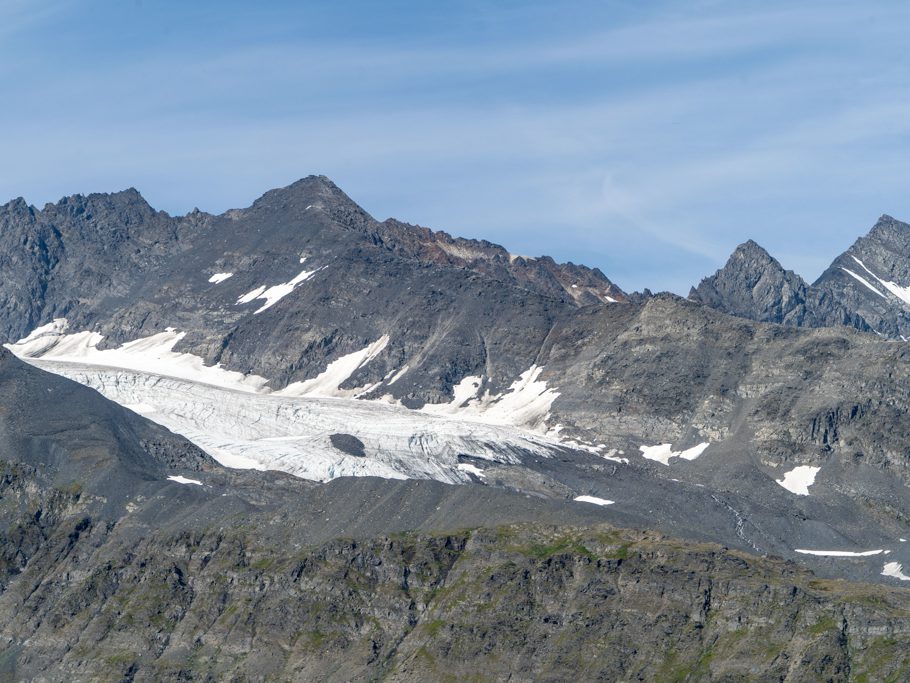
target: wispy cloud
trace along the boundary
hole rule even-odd
[[[51,0],[39,2],[32,0],[0,0],[0,37],[7,37],[31,30],[52,18],[58,16],[71,6],[73,0]]]
[[[546,251],[601,267],[626,287],[685,289],[722,262],[735,244],[750,237],[793,255],[792,266],[817,270],[882,211],[910,215],[902,167],[910,134],[910,76],[899,38],[910,8],[897,3],[699,3],[658,4],[623,12],[618,4],[578,3],[586,10],[547,26],[552,4],[489,7],[462,22],[484,30],[430,29],[376,34],[283,30],[279,23],[297,21],[290,6],[274,6],[253,30],[225,36],[177,32],[166,41],[150,36],[144,49],[78,54],[0,45],[0,61],[22,65],[15,78],[0,74],[0,87],[15,94],[0,111],[0,137],[9,163],[0,168],[0,192],[46,202],[68,192],[139,186],[155,203],[175,213],[199,206],[216,211],[247,202],[261,191],[311,172],[327,173],[379,217],[393,215],[457,232],[501,241],[516,252]],[[54,16],[26,11],[32,3],[0,1],[0,29],[39,35]],[[95,27],[74,20],[68,45],[96,43]]]

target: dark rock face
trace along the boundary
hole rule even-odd
[[[361,440],[354,436],[349,434],[336,433],[329,436],[331,445],[344,453],[358,457],[365,457],[365,445]]]
[[[500,392],[533,366],[543,368],[538,379],[559,394],[549,408],[548,426],[562,425],[565,434],[604,447],[600,455],[566,449],[560,458],[521,458],[521,465],[486,470],[487,484],[555,498],[594,495],[617,502],[601,514],[620,525],[656,527],[667,532],[793,558],[795,547],[891,547],[895,538],[910,536],[902,511],[910,508],[905,444],[910,437],[905,391],[910,371],[904,348],[829,322],[852,315],[833,306],[822,290],[785,271],[755,243],[743,245],[725,268],[695,293],[738,318],[668,295],[632,297],[632,301],[584,304],[590,295],[622,297],[599,272],[539,259],[512,258],[499,247],[389,221],[378,224],[327,179],[312,177],[264,195],[249,208],[214,217],[199,213],[175,219],[150,209],[135,192],[70,199],[37,212],[18,201],[6,207],[11,223],[0,235],[16,258],[3,262],[11,276],[0,281],[0,291],[13,298],[34,269],[35,289],[11,310],[0,310],[0,323],[11,334],[63,314],[75,329],[99,330],[111,345],[175,327],[188,333],[178,347],[230,368],[264,375],[276,386],[318,375],[333,360],[387,336],[385,349],[351,376],[346,387],[378,386],[368,397],[390,394],[408,406],[451,400],[453,387],[469,375],[484,376],[482,391]],[[696,461],[676,459],[666,465],[642,458],[640,448],[669,443],[678,452],[705,442],[711,445]],[[302,268],[313,272],[308,280],[266,309],[263,299],[237,303],[245,293],[292,281]],[[821,468],[810,497],[799,497],[779,486],[783,473],[800,466]],[[880,580],[881,563],[831,565],[811,564],[833,575]],[[356,455],[357,445],[338,434],[332,447]],[[610,449],[623,452],[627,465],[601,457]],[[758,324],[743,317],[790,323],[788,327]],[[36,244],[42,234],[44,247],[22,251],[20,243]],[[232,275],[219,283],[209,281],[217,273]],[[392,385],[389,376],[408,368]]]
[[[882,216],[869,233],[858,240],[821,275],[814,286],[826,291],[844,306],[862,316],[877,333],[894,338],[910,337],[910,269],[910,226],[889,216]]]
[[[763,552],[784,553],[764,534],[774,528],[789,549],[870,544],[872,523],[856,526],[849,520],[866,517],[859,509],[869,505],[878,520],[902,518],[910,504],[905,443],[910,439],[910,407],[903,387],[910,383],[910,351],[904,346],[846,328],[805,329],[761,324],[721,314],[708,308],[670,296],[658,296],[643,306],[609,306],[585,311],[552,332],[542,356],[556,386],[572,387],[553,403],[551,420],[593,442],[624,450],[631,460],[628,468],[620,467],[619,477],[627,477],[629,469],[648,468],[656,475],[676,479],[720,493],[747,523],[739,532]],[[676,451],[707,441],[712,445],[694,461],[673,460],[668,467],[640,458],[639,446],[673,442]],[[795,496],[775,483],[796,466],[819,467],[818,476],[809,496]],[[625,491],[644,489],[613,482],[595,494],[611,500],[639,500]],[[814,519],[805,531],[821,522],[839,530],[835,536],[801,536],[799,517]],[[644,510],[657,508],[659,496],[643,495]],[[875,548],[892,548],[893,528]],[[775,521],[765,516],[773,510],[786,513]],[[849,512],[840,507],[850,501],[858,506]],[[829,508],[823,513],[814,506],[823,502]],[[680,515],[669,510],[665,514],[680,520]]]
[[[0,275],[5,283],[0,298],[0,328],[5,337],[19,337],[40,319],[66,316],[107,299],[125,296],[135,282],[148,274],[173,248],[178,238],[176,222],[163,213],[153,211],[134,188],[117,194],[68,197],[39,211],[19,199],[0,208]]]
[[[316,375],[328,362],[388,335],[383,352],[349,379],[358,387],[411,367],[388,391],[410,406],[447,398],[465,375],[482,375],[495,392],[532,366],[544,367],[540,378],[559,391],[549,418],[574,437],[610,446],[613,456],[565,449],[483,469],[488,485],[444,486],[433,482],[340,479],[320,486],[271,472],[226,471],[184,440],[75,384],[28,367],[0,348],[0,530],[0,661],[0,675],[14,679],[214,680],[337,679],[432,680],[442,676],[538,679],[706,679],[885,680],[907,670],[908,606],[905,592],[820,579],[774,555],[803,560],[822,575],[882,581],[883,555],[842,560],[798,555],[796,548],[878,549],[890,561],[910,568],[910,554],[897,539],[910,536],[908,469],[910,355],[903,346],[855,330],[884,303],[859,299],[840,308],[827,284],[807,285],[752,243],[741,247],[724,269],[693,292],[701,304],[666,295],[623,296],[599,271],[512,256],[494,245],[371,218],[323,177],[267,193],[247,210],[173,218],[151,209],[136,192],[70,198],[39,212],[18,200],[0,210],[0,329],[12,339],[55,317],[67,317],[73,330],[99,330],[111,345],[174,327],[188,332],[180,347],[226,367],[265,375],[277,386]],[[892,221],[855,250],[871,278],[868,285],[839,270],[886,304],[901,291],[882,284],[901,281],[902,227]],[[641,457],[638,447],[672,443],[674,451],[709,442],[703,456],[660,464]],[[810,496],[796,496],[777,482],[797,465],[820,468]],[[263,298],[237,302],[245,293],[290,282],[304,269],[314,271],[301,287],[266,307]],[[333,448],[363,456],[364,442],[342,431],[329,436]],[[604,520],[640,529],[656,527],[688,542],[602,526]],[[565,500],[581,493],[614,501],[604,507]],[[693,542],[710,539],[764,558]]]
[[[869,233],[855,242],[845,253],[837,257],[831,265],[811,286],[791,271],[786,271],[758,245],[751,241],[737,248],[724,268],[692,289],[689,298],[730,314],[758,321],[809,327],[848,326],[894,339],[910,339],[910,225],[886,215],[881,217]]]
[[[689,298],[711,306],[732,315],[768,322],[794,321],[805,317],[805,307],[807,284],[797,275],[791,271],[786,271],[758,244],[751,240],[736,248],[726,265],[713,276],[705,279],[690,294]]]
[[[263,375],[276,387],[315,376],[333,359],[361,349],[388,333],[392,340],[379,358],[351,380],[354,385],[375,381],[409,363],[412,369],[389,392],[411,404],[446,399],[453,384],[468,374],[487,374],[493,387],[509,386],[527,367],[557,317],[580,306],[624,299],[624,294],[597,270],[540,259],[514,257],[492,243],[460,239],[391,221],[379,224],[324,177],[309,177],[288,187],[266,193],[249,208],[214,216],[196,212],[177,219],[151,209],[134,189],[111,195],[74,196],[38,211],[17,199],[0,210],[0,334],[12,341],[59,316],[67,318],[72,330],[100,331],[107,347],[174,327],[188,334],[178,347],[230,369]],[[304,270],[315,272],[292,293],[265,309],[262,298],[237,303],[245,294],[291,281]],[[233,273],[229,280],[213,283],[208,281],[215,273]]]
[[[627,295],[607,279],[601,271],[573,264],[558,264],[549,256],[533,257],[511,255],[500,246],[484,241],[454,238],[446,233],[410,225],[391,219],[381,223],[377,231],[383,243],[398,254],[424,262],[466,268],[493,278],[556,298],[570,297],[578,305],[600,304],[606,302],[627,300]]]
[[[4,349],[0,358],[0,457],[47,477],[46,484],[64,480],[106,501],[104,508],[106,515],[118,515],[116,505],[122,502],[136,482],[163,481],[169,473],[214,472],[222,469],[217,463],[190,442],[106,399],[96,392],[72,381],[33,368],[18,360]]]
[[[690,292],[689,298],[729,314],[758,321],[797,326],[818,327],[845,325],[866,331],[872,331],[864,319],[851,308],[840,303],[840,299],[824,288],[810,286],[798,275],[791,271],[787,271],[758,244],[751,240],[736,248],[725,266],[714,275],[705,279]]]
[[[905,616],[910,608],[906,591],[817,580],[791,563],[739,554],[711,545],[681,544],[650,533],[620,531],[603,525],[581,529],[536,525],[429,534],[418,533],[301,545],[299,534],[269,523],[269,516],[250,511],[205,528],[180,525],[139,534],[127,534],[128,519],[110,529],[80,514],[78,500],[59,496],[48,500],[27,494],[46,513],[41,520],[19,518],[14,536],[0,539],[0,672],[11,679],[176,681],[181,680],[435,680],[446,677],[480,680],[562,680],[580,675],[593,680],[850,680],[860,675],[880,681],[907,671],[910,640]],[[1,501],[24,491],[23,472],[4,472],[0,485]]]
[[[650,532],[622,531],[602,524],[600,508],[554,502],[479,486],[445,486],[431,482],[355,479],[317,486],[273,473],[227,471],[214,465],[185,442],[81,386],[30,367],[0,351],[0,607],[0,676],[14,680],[376,680],[432,680],[448,674],[456,677],[560,679],[581,673],[592,678],[718,679],[777,676],[838,680],[860,672],[875,680],[904,670],[910,635],[903,616],[910,608],[906,591],[820,580],[791,562],[736,553],[714,545],[674,541]],[[166,481],[175,464],[199,481]]]

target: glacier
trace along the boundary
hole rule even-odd
[[[548,457],[573,447],[556,436],[521,427],[541,427],[557,394],[539,379],[542,368],[532,366],[503,395],[480,394],[483,377],[466,377],[457,388],[452,403],[412,411],[387,399],[357,400],[375,387],[341,390],[343,382],[386,347],[387,335],[364,348],[335,360],[318,377],[275,391],[268,390],[266,378],[204,365],[202,358],[172,349],[185,335],[174,328],[109,349],[98,349],[103,336],[87,331],[70,333],[66,319],[57,319],[7,347],[28,363],[93,388],[106,397],[188,438],[225,467],[283,471],[308,480],[325,481],[344,476],[432,479],[451,484],[466,483],[485,476],[476,465],[462,461],[471,458],[501,465],[519,465],[525,456]],[[365,455],[352,455],[333,446],[330,436],[340,434],[352,435],[364,443]]]
[[[468,483],[474,468],[460,467],[459,455],[506,465],[520,463],[525,455],[547,457],[565,448],[560,442],[513,427],[438,416],[376,401],[336,398],[252,393],[153,373],[53,360],[29,359],[31,364],[93,388],[106,397],[182,435],[227,467],[278,470],[311,480],[324,481],[343,476],[376,476],[388,478],[432,479],[451,484]],[[366,457],[353,456],[336,449],[330,442],[331,434],[352,434],[365,444]]]

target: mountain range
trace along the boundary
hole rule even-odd
[[[910,226],[885,216],[810,285],[751,241],[739,246],[724,267],[683,297],[624,292],[597,269],[509,253],[497,245],[369,216],[327,178],[312,176],[264,195],[246,209],[172,217],[149,206],[137,191],[69,197],[38,210],[20,199],[0,207],[0,334],[8,343],[0,358],[1,518],[9,531],[0,544],[0,672],[49,680],[91,679],[107,668],[113,680],[253,679],[428,679],[442,675],[559,679],[573,671],[607,679],[754,680],[861,680],[901,674],[910,627],[902,584],[910,579],[909,419]],[[611,658],[572,659],[595,642],[612,646]],[[677,595],[670,605],[653,603],[648,591]],[[462,668],[465,661],[484,662],[482,673]],[[270,587],[294,599],[282,604]]]
[[[787,271],[759,245],[751,240],[739,246],[724,267],[692,289],[689,298],[730,314],[759,321],[806,327],[851,326],[863,331],[871,331],[888,338],[906,340],[910,330],[908,326],[910,291],[905,283],[910,282],[910,266],[907,255],[910,251],[910,226],[884,214],[867,234],[859,239],[845,252],[836,258],[815,282],[810,285],[792,271]]]

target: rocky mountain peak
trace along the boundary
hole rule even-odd
[[[862,316],[848,310],[824,290],[811,287],[798,274],[786,269],[763,248],[751,239],[737,247],[723,268],[691,290],[688,298],[729,314],[763,322],[812,327],[836,325],[848,325],[867,331],[870,327]]]
[[[765,266],[769,266],[782,271],[783,269],[780,265],[763,247],[753,240],[750,239],[745,242],[737,246],[731,255],[725,267],[727,268],[731,267],[736,263],[746,263],[751,265],[760,264]]]
[[[906,232],[910,231],[910,224],[899,220],[887,214],[882,214],[873,227],[870,232],[885,231],[891,231]]]
[[[898,220],[888,215],[882,215],[866,236],[858,241],[854,248],[864,242],[874,243],[891,252],[895,252],[899,258],[910,254],[910,224]]]
[[[689,298],[735,315],[772,322],[778,322],[785,309],[805,299],[806,283],[796,274],[787,270],[763,248],[750,239],[736,248],[723,268],[704,280],[690,292]],[[772,308],[776,313],[769,313]]]
[[[854,242],[847,251],[838,256],[812,286],[826,292],[848,310],[867,321],[870,327],[880,334],[894,338],[906,338],[910,333],[910,295],[907,290],[910,285],[910,225],[887,215],[882,215],[868,233]]]
[[[41,212],[47,220],[55,222],[87,219],[114,223],[123,226],[150,221],[163,212],[156,211],[136,189],[132,187],[115,193],[93,193],[88,195],[76,194],[61,198],[57,203],[48,203]]]
[[[16,223],[20,222],[29,223],[33,223],[35,216],[35,208],[30,206],[21,196],[0,207],[0,222],[11,222]]]
[[[0,210],[7,212],[22,212],[29,211],[31,208],[24,198],[21,196],[11,200],[3,206],[0,206]]]
[[[350,199],[331,179],[324,175],[315,175],[311,174],[300,179],[283,188],[279,188],[273,192],[285,195],[303,195],[311,197],[319,196],[341,198],[351,201]]]
[[[252,209],[267,206],[273,206],[277,205],[292,206],[304,201],[308,204],[319,202],[329,204],[355,204],[335,183],[325,176],[319,175],[311,175],[300,179],[289,185],[268,191],[253,203]]]
[[[326,176],[318,175],[310,175],[282,188],[275,189],[267,192],[254,202],[250,208],[236,213],[242,215],[248,212],[253,215],[278,214],[284,219],[290,218],[297,221],[317,215],[321,215],[330,219],[337,225],[348,229],[352,228],[360,232],[370,232],[377,222]]]

